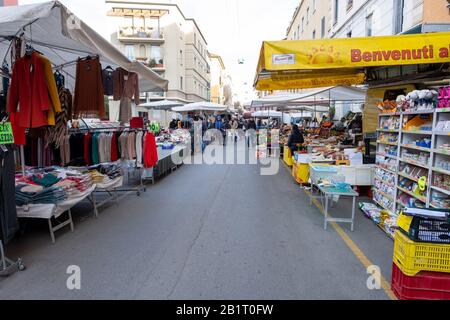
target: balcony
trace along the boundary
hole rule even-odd
[[[156,43],[161,44],[165,42],[162,30],[157,28],[145,27],[123,26],[119,27],[118,34],[118,40],[122,42],[130,43]]]
[[[164,72],[165,70],[165,66],[163,58],[154,58],[140,57],[136,57],[136,60],[141,62],[145,65],[150,68],[154,71],[157,72]]]

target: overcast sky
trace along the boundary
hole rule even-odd
[[[209,51],[222,56],[228,71],[232,76],[234,88],[242,102],[246,102],[252,99],[252,87],[262,40],[276,40],[283,39],[287,28],[295,8],[299,4],[299,0],[171,0],[155,0],[150,2],[170,2],[178,4],[187,17],[195,19],[199,25],[208,42]],[[104,0],[61,0],[69,9],[101,34],[106,37],[101,21],[105,18]],[[19,4],[45,2],[41,0],[19,0]],[[238,59],[244,59],[244,65],[238,64]]]

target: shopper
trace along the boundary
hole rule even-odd
[[[293,125],[291,134],[289,137],[288,142],[288,146],[291,151],[291,154],[294,155],[295,151],[299,151],[298,150],[304,142],[304,137],[297,125]]]

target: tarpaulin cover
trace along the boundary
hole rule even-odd
[[[88,55],[99,55],[103,67],[109,65],[114,68],[121,67],[127,71],[138,73],[140,82],[140,91],[145,92],[149,91],[156,92],[167,91],[168,81],[164,79],[140,62],[130,60],[104,38],[69,11],[64,5],[57,1],[21,6],[0,7],[0,58],[7,57],[6,61],[10,63],[9,54],[10,41],[11,37],[23,34],[28,43],[32,45],[34,49],[44,54],[55,66],[70,62]],[[63,69],[71,76],[66,77],[66,83],[73,88],[76,71],[76,65],[69,65]]]

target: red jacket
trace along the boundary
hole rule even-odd
[[[144,139],[144,146],[143,150],[144,166],[146,168],[151,168],[155,166],[158,161],[158,156],[155,138],[153,134],[151,133],[146,133]]]
[[[36,128],[48,125],[47,114],[51,104],[45,79],[43,63],[36,52],[30,56],[25,56],[17,60],[13,66],[13,70],[10,89],[8,95],[8,112],[12,113],[16,113],[15,125],[24,128]]]

